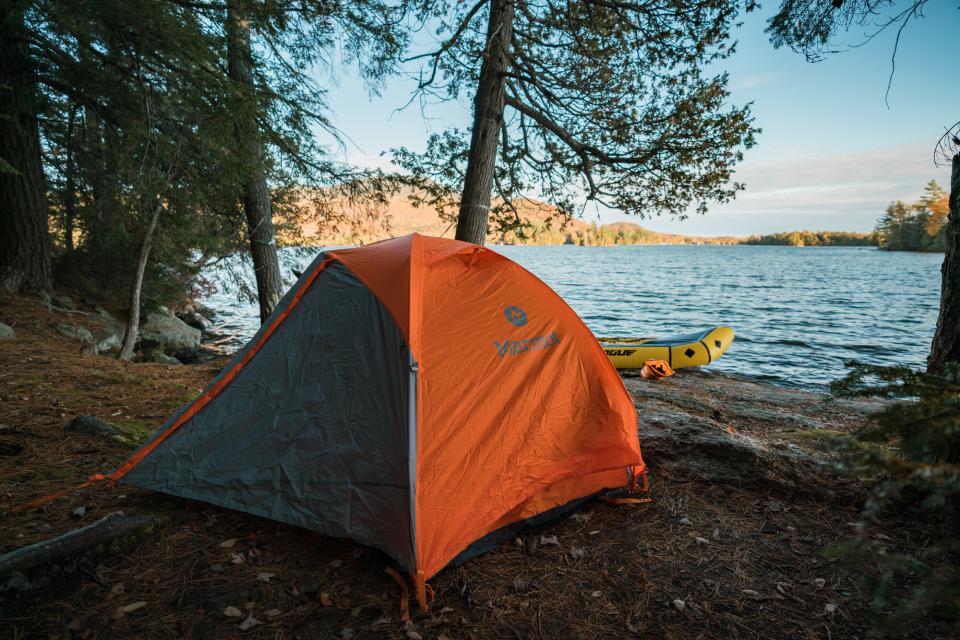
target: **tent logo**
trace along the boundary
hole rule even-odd
[[[508,321],[518,327],[524,326],[528,321],[526,313],[523,310],[516,306],[506,306],[504,312],[505,316]]]

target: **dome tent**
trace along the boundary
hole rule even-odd
[[[358,248],[326,251],[313,262],[252,340],[194,401],[177,411],[142,448],[108,477],[112,480],[243,511],[362,543],[382,550],[415,578],[422,604],[423,582],[449,564],[482,551],[512,526],[544,518],[601,491],[628,485],[644,472],[632,400],[592,333],[552,290],[519,265],[489,249],[463,242],[414,234]]]

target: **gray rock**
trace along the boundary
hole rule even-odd
[[[94,339],[93,336],[89,330],[83,327],[75,325],[58,324],[56,328],[61,335],[69,339],[76,340],[87,343],[93,343]]]
[[[216,318],[217,314],[216,310],[201,303],[194,301],[191,305],[196,313],[198,313],[204,317],[211,320]]]
[[[195,311],[187,311],[186,309],[178,312],[177,317],[190,326],[205,332],[211,328],[212,324],[208,319]]]
[[[698,477],[714,482],[733,482],[744,485],[773,484],[795,488],[807,485],[823,473],[822,464],[802,450],[776,446],[768,441],[745,433],[733,432],[707,418],[678,412],[665,407],[652,408],[648,405],[643,407],[640,414],[639,429],[642,451],[652,470],[664,469]]]
[[[824,394],[785,388],[707,370],[683,369],[676,376],[657,382],[651,382],[623,373],[624,382],[634,399],[638,412],[638,427],[644,459],[655,473],[659,470],[714,482],[767,486],[806,491],[835,491],[858,490],[836,482],[825,483],[822,478],[832,475],[833,463],[829,449],[817,443],[838,433],[847,432],[863,423],[865,416],[883,406],[883,401],[874,399],[838,400]]]
[[[106,353],[120,348],[122,338],[122,334],[110,329],[105,328],[97,330],[93,335],[94,345],[97,353]]]
[[[176,317],[160,312],[152,312],[146,315],[146,321],[140,326],[139,339],[146,346],[158,346],[166,351],[191,351],[199,348],[201,339],[201,331],[188,325]]]
[[[175,357],[162,353],[156,354],[155,361],[162,364],[173,365],[182,365],[183,363]]]
[[[7,339],[12,339],[16,337],[16,334],[13,328],[5,324],[0,323],[0,340]]]
[[[117,323],[117,321],[114,316],[101,306],[97,305],[94,309],[97,315],[104,319],[112,322]]]
[[[58,307],[69,310],[76,310],[77,307],[71,297],[67,295],[54,295],[52,298],[53,303]]]
[[[98,435],[107,436],[107,437],[117,435],[121,433],[118,429],[107,423],[92,416],[81,415],[74,418],[66,428],[69,431]]]

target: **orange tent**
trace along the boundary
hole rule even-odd
[[[633,402],[593,334],[555,292],[523,268],[492,250],[466,243],[414,234],[359,248],[328,251],[315,260],[254,338],[197,399],[180,410],[110,478],[256,514],[381,548],[414,576],[419,585],[447,565],[483,551],[524,523],[541,521],[607,489],[629,486],[644,472]]]

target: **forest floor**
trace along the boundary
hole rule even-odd
[[[869,638],[872,614],[858,586],[860,575],[825,558],[823,548],[852,536],[863,492],[855,483],[837,491],[785,487],[780,484],[711,481],[676,464],[665,466],[649,455],[653,502],[633,507],[597,502],[570,518],[534,532],[456,568],[444,570],[430,582],[437,596],[429,611],[401,624],[398,586],[379,570],[370,552],[356,544],[244,514],[129,487],[80,489],[31,512],[3,512],[7,508],[74,485],[93,473],[110,471],[176,408],[194,397],[225,362],[188,366],[120,362],[107,356],[82,355],[78,344],[62,338],[54,328],[63,317],[31,299],[0,297],[0,321],[13,326],[18,337],[0,341],[0,426],[0,440],[14,443],[0,459],[0,553],[46,539],[115,512],[155,514],[161,523],[136,544],[102,550],[40,578],[40,591],[0,590],[0,636],[14,638],[629,638]],[[828,397],[699,372],[687,371],[657,384],[629,377],[625,380],[639,407],[676,420],[709,418],[729,431],[746,433],[756,442],[815,448],[826,433],[848,431],[860,424],[870,404],[838,403]],[[75,415],[93,415],[122,429],[128,441],[63,430]],[[897,544],[915,545],[908,526],[891,526],[887,533]]]

